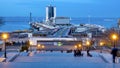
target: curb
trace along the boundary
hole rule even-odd
[[[101,53],[100,56],[106,63],[113,63],[109,60],[105,58],[107,57],[104,57]]]

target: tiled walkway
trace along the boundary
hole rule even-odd
[[[94,52],[92,52],[90,53],[94,56],[92,57],[87,57],[85,51],[84,53],[83,51],[84,55],[83,57],[75,57],[74,58],[73,53],[68,53],[52,52],[43,52],[41,53],[37,53],[32,55],[34,56],[20,56],[17,58],[12,62],[0,63],[0,68],[120,68],[120,64],[106,63],[100,58],[98,53]]]
[[[62,62],[60,63],[65,62],[63,63],[72,62],[78,62],[79,64],[79,62],[92,63],[90,62],[95,63],[105,63],[99,56],[99,54],[92,52],[91,55],[92,53],[93,57],[87,57],[85,51],[84,53],[83,51],[84,55],[83,57],[75,57],[74,58],[73,53],[68,53],[54,52],[41,52],[43,53],[39,53],[32,55],[34,56],[20,56],[15,59],[14,62],[47,62],[45,63],[52,62],[56,62],[57,63]]]

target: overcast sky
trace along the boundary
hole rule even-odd
[[[55,5],[57,8],[57,16],[62,16],[77,17],[85,17],[89,16],[94,17],[120,17],[120,0],[54,0],[54,3],[53,0],[0,0],[0,16],[29,16],[29,13],[32,12],[33,16],[45,17],[45,7],[50,4]]]

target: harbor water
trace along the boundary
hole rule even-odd
[[[5,17],[3,18],[4,24],[3,22],[0,26],[0,32],[7,31],[9,32],[19,30],[28,30],[30,28],[29,23],[29,17]],[[71,18],[71,22],[70,20],[71,24],[75,25],[86,24],[93,24],[100,25],[106,28],[115,27],[116,27],[118,22],[118,18],[94,18],[90,17],[92,18],[86,18],[88,17],[84,18],[80,17],[82,18]],[[33,17],[32,20],[38,22],[44,21],[42,20],[46,18],[38,17]]]

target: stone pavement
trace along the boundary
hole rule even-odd
[[[114,64],[100,63],[87,63],[79,62],[81,63],[75,62],[70,62],[64,63],[65,59],[63,62],[59,63],[53,63],[52,61],[47,63],[41,62],[15,62],[17,63],[13,62],[0,63],[0,68],[120,68],[120,64]]]
[[[26,55],[26,53],[21,53],[19,57],[16,57],[18,58],[13,61],[16,62],[52,62],[50,60],[54,61],[53,60],[53,59],[56,60],[55,62],[59,62],[57,61],[61,62],[61,60],[67,59],[65,60],[71,60],[68,62],[71,62],[73,60],[80,62],[87,62],[92,63],[90,62],[99,63],[112,63],[112,55],[108,53],[101,53],[93,51],[89,53],[91,53],[93,57],[87,57],[87,55],[85,51],[81,52],[84,53],[83,57],[73,57],[73,53],[67,53],[63,52],[65,53],[57,52],[43,52],[35,54],[35,52],[31,52],[29,56]],[[46,60],[47,58],[48,60],[49,61]],[[78,61],[79,60],[81,61]]]
[[[4,53],[0,58],[0,62],[6,62],[4,61],[8,62],[12,62],[15,58],[16,60],[16,56],[17,57],[19,53],[17,52],[11,52],[13,53],[9,53],[5,54],[7,55],[7,58],[4,58]]]
[[[97,63],[105,63],[103,59],[99,56],[100,55],[94,52],[90,53],[94,56],[92,57],[88,57],[86,56],[86,52],[82,52],[84,53],[84,56],[82,57],[75,57],[74,58],[73,53],[67,53],[63,52],[65,53],[57,52],[43,52],[35,54],[32,56],[20,56],[15,59],[14,62],[47,62],[45,63],[53,61],[51,62],[57,62],[55,63],[60,62],[64,62],[62,61],[67,62],[79,62],[77,63],[82,62],[83,62],[92,63],[90,62]]]
[[[65,53],[57,52],[41,52],[39,53],[40,52],[36,53],[35,55],[35,53],[30,56],[24,56],[26,55],[19,56],[12,62],[0,63],[0,68],[120,68],[120,64],[119,63],[115,64],[111,63],[106,63],[99,55],[99,53],[95,52],[89,52],[94,56],[92,57],[88,57],[86,56],[86,52],[82,52],[84,53],[84,56],[82,57],[75,57],[74,58],[73,53],[67,53],[63,52]]]

